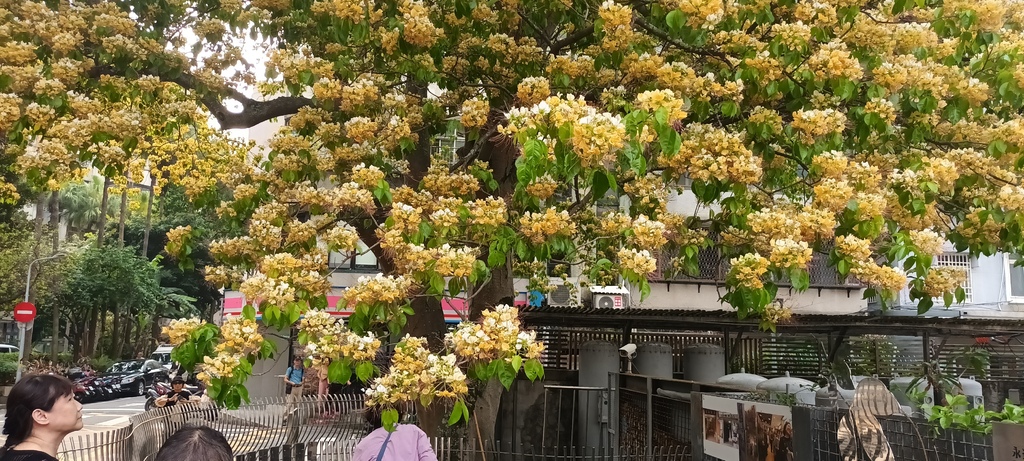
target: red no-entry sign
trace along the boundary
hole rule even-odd
[[[36,316],[36,307],[31,303],[23,302],[17,304],[14,309],[14,320],[21,323],[28,323],[34,320]]]

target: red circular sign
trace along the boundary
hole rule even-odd
[[[23,302],[17,304],[14,309],[14,318],[16,322],[27,323],[33,321],[36,316],[36,307],[31,303]]]

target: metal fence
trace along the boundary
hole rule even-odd
[[[77,435],[73,434],[65,438],[59,450],[60,459],[67,461],[145,461],[153,459],[168,437],[184,425],[202,425],[211,427],[224,434],[236,454],[246,454],[278,447],[325,442],[335,443],[350,440],[357,440],[369,431],[362,417],[364,399],[362,395],[327,395],[323,396],[306,396],[293,403],[287,403],[283,397],[258,400],[234,410],[221,409],[211,404],[193,403],[158,409],[132,416],[130,426],[109,431]]]
[[[880,417],[879,421],[896,460],[933,461],[994,461],[991,436],[959,429],[942,430],[922,419],[902,417]],[[837,432],[839,422],[846,412],[832,408],[814,407],[796,407],[795,411],[809,411],[812,426],[810,431],[794,431],[798,436],[811,437],[811,446],[814,460],[827,461],[843,461],[838,445]],[[859,450],[859,460],[871,461]]]
[[[472,461],[476,460],[501,461],[682,461],[690,458],[680,447],[657,447],[648,452],[632,452],[613,449],[604,450],[590,449],[538,447],[503,442],[487,443],[482,447],[466,439],[444,438],[435,438],[430,441],[438,461]],[[347,461],[351,460],[357,442],[353,441],[343,442],[324,442],[293,445],[262,450],[235,457],[237,461]]]

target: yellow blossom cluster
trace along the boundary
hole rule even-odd
[[[619,116],[614,114],[597,112],[591,109],[589,113],[576,121],[573,127],[571,143],[584,168],[597,168],[613,160],[615,155],[625,144],[625,126]]]
[[[725,18],[725,3],[713,0],[666,0],[663,2],[666,6],[680,10],[687,17],[687,25],[694,28],[714,29],[717,24]]]
[[[402,16],[403,27],[402,38],[411,45],[423,47],[430,47],[439,38],[441,31],[431,22],[429,9],[421,0],[403,0],[399,5],[399,10]]]
[[[667,243],[666,232],[666,225],[659,221],[650,219],[645,215],[639,215],[632,221],[631,226],[632,234],[630,240],[637,248],[646,248],[654,250],[659,249]]]
[[[846,207],[849,201],[854,196],[854,188],[845,180],[839,180],[831,178],[825,178],[813,187],[814,195],[814,204],[833,212],[837,212]]]
[[[630,248],[620,248],[617,253],[617,259],[619,264],[623,270],[631,271],[641,276],[645,276],[657,270],[657,261],[648,250],[638,250]]]
[[[343,296],[349,306],[355,306],[361,304],[373,305],[378,303],[393,304],[404,302],[414,285],[414,280],[401,276],[378,274],[374,276],[363,276],[359,278],[356,284],[346,289]]]
[[[179,226],[171,229],[166,233],[167,239],[166,249],[169,254],[175,255],[182,251],[185,240],[190,238],[193,230],[190,224],[187,226]]]
[[[954,293],[967,280],[967,273],[964,268],[956,267],[943,266],[941,267],[932,267],[924,278],[924,290],[927,295],[931,297],[940,297],[947,293]]]
[[[398,403],[416,401],[427,404],[435,398],[446,399],[460,398],[469,392],[465,375],[459,366],[458,359],[454,354],[440,355],[433,354],[426,349],[426,340],[407,336],[396,346],[388,374],[372,380],[366,391],[366,403],[372,406],[391,407]]]
[[[466,100],[462,105],[461,112],[460,121],[465,128],[470,129],[483,127],[487,121],[490,108],[489,102],[485,99],[479,97]]]
[[[243,293],[247,299],[261,303],[267,303],[271,305],[285,306],[297,300],[295,287],[291,286],[288,282],[269,277],[261,273],[252,276],[243,281],[239,287],[239,291]]]
[[[919,249],[922,254],[931,255],[938,255],[943,253],[943,247],[945,239],[939,234],[933,230],[928,229],[922,230],[913,230],[909,231],[909,236],[913,245]]]
[[[864,239],[851,235],[841,235],[836,237],[835,242],[835,247],[836,251],[839,255],[847,257],[852,261],[869,261],[872,255],[871,244],[869,240]]]
[[[761,314],[761,319],[773,325],[785,323],[791,319],[792,315],[792,310],[775,301],[765,306],[764,310]]]
[[[537,178],[526,187],[527,193],[541,200],[545,200],[553,196],[559,184],[548,174],[542,176]]]
[[[421,183],[421,189],[437,197],[464,197],[476,193],[480,188],[480,183],[473,175],[467,172],[449,172],[448,167],[439,162],[430,168]]]
[[[628,48],[633,40],[634,32],[632,28],[633,11],[629,6],[616,3],[614,0],[605,0],[600,6],[598,10],[598,15],[604,22],[601,43],[601,48],[609,52],[622,51]]]
[[[379,127],[377,122],[366,117],[353,117],[344,123],[345,135],[355,143],[360,143],[373,140]]]
[[[496,360],[512,361],[513,357],[519,356],[525,359],[537,359],[544,350],[544,344],[537,341],[535,332],[522,330],[517,309],[506,305],[499,305],[484,311],[479,322],[464,322],[445,336],[445,342],[457,356],[465,360],[485,362]]]
[[[824,80],[841,78],[856,81],[863,77],[863,71],[858,60],[852,57],[844,42],[836,40],[823,45],[808,60],[807,65],[814,73],[817,78]]]
[[[215,379],[227,379],[233,377],[241,362],[241,356],[231,352],[222,351],[213,356],[207,356],[203,358],[203,363],[199,365],[200,372],[195,376],[201,381],[208,385]]]
[[[345,251],[350,252],[355,250],[358,247],[359,237],[356,229],[347,223],[341,222],[327,230],[325,237],[325,241],[331,251]]]
[[[472,272],[477,258],[480,251],[476,248],[465,247],[455,248],[446,243],[437,249],[434,270],[440,275],[444,277],[468,277]]]
[[[753,154],[740,134],[704,124],[691,124],[682,132],[683,141],[678,153],[663,154],[658,161],[669,168],[677,175],[688,174],[691,178],[708,181],[714,178],[726,181],[733,181],[745,184],[751,184],[760,180],[762,172],[761,159]]]
[[[730,260],[730,268],[728,276],[729,280],[739,286],[754,289],[758,289],[763,287],[762,278],[769,268],[770,261],[757,253],[748,253]]]
[[[476,226],[491,227],[495,227],[506,223],[508,218],[507,213],[507,206],[505,202],[499,198],[493,197],[471,201],[466,204],[470,217],[470,223]]]
[[[802,142],[806,144],[814,144],[818,138],[838,133],[842,133],[845,129],[847,119],[844,113],[843,113],[830,108],[821,110],[800,110],[793,113],[792,127],[800,133]]]
[[[557,211],[552,208],[548,208],[542,213],[525,212],[520,219],[520,230],[529,241],[534,244],[540,244],[545,242],[553,236],[572,236],[576,230],[576,225],[567,211]]]
[[[216,350],[219,353],[232,353],[244,356],[259,350],[263,343],[264,339],[262,335],[259,331],[259,325],[253,320],[236,315],[226,317],[221,327],[221,342],[217,343]]]
[[[202,319],[196,318],[171,320],[168,326],[162,328],[162,333],[169,337],[169,343],[176,346],[188,339],[192,332],[199,328],[203,323]]]
[[[632,227],[632,219],[628,214],[616,212],[609,212],[599,221],[597,231],[600,236],[616,236],[624,233]]]
[[[773,266],[780,268],[797,268],[804,269],[813,257],[813,250],[808,246],[807,242],[801,241],[797,241],[788,239],[776,239],[771,242],[772,247],[769,260]]]
[[[517,86],[517,97],[521,106],[531,106],[541,102],[551,95],[550,85],[548,79],[543,77],[526,77]]]
[[[688,115],[684,109],[684,100],[677,98],[675,94],[669,90],[654,90],[643,92],[637,95],[636,104],[638,108],[654,113],[663,108],[667,110],[669,123],[673,123],[683,119]]]

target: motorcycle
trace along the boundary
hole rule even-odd
[[[172,390],[172,386],[167,382],[156,381],[146,392],[147,399],[144,409],[148,411],[158,408],[156,401],[160,398],[166,395]],[[184,389],[190,392],[193,398],[201,397],[206,390],[200,387],[201,386],[185,384]]]

